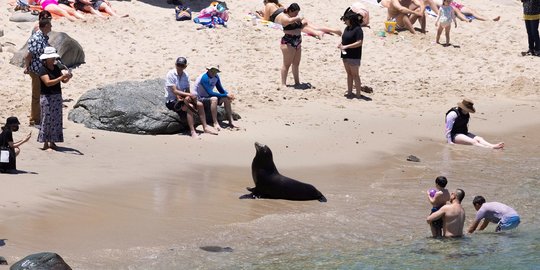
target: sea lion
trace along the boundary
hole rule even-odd
[[[252,193],[241,196],[240,198],[260,198],[277,199],[296,200],[300,201],[307,200],[318,200],[321,202],[326,202],[327,200],[322,193],[313,186],[290,178],[282,175],[278,171],[274,163],[272,152],[268,146],[255,142],[256,154],[252,163],[252,175],[255,187],[246,189]]]

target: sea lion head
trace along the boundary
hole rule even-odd
[[[276,173],[277,170],[273,161],[273,155],[271,149],[267,146],[261,143],[255,142],[256,155],[255,156],[252,163],[252,167],[253,179],[257,185],[257,178],[258,173],[264,172],[265,174],[269,174]]]

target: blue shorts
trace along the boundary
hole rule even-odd
[[[500,221],[496,229],[496,232],[514,229],[515,228],[520,224],[520,217],[518,216],[513,216],[511,217],[506,219],[504,222]]]

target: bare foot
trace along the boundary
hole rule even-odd
[[[349,99],[352,99],[356,97],[356,95],[351,92],[349,92],[344,95],[344,96]]]
[[[492,148],[495,149],[503,149],[504,147],[504,142],[501,142],[497,144]]]
[[[207,133],[214,135],[218,135],[218,133],[211,128],[209,127],[208,127],[204,129],[204,132]]]
[[[497,17],[492,20],[494,21],[499,21],[500,20],[500,16],[497,16]]]
[[[41,150],[45,150],[49,149],[49,144],[47,143],[45,143],[41,149]]]
[[[221,129],[218,123],[214,123],[213,126],[215,130],[219,132]]]
[[[53,150],[57,150],[58,146],[54,143],[51,142],[50,144],[50,148]]]
[[[237,125],[236,125],[232,122],[229,123],[229,128],[233,130],[240,130],[241,128]]]
[[[200,139],[196,131],[192,131],[191,133],[191,137],[195,139]]]

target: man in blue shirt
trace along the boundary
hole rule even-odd
[[[236,97],[223,88],[218,73],[220,72],[219,67],[215,66],[206,67],[207,71],[197,78],[194,91],[205,106],[210,106],[211,116],[212,114],[213,125],[216,130],[220,130],[220,128],[217,117],[217,106],[223,104],[225,108],[227,118],[229,122],[229,127],[236,129],[239,127],[233,122],[231,103]],[[215,87],[218,92],[213,91]]]

